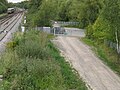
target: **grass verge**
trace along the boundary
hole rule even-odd
[[[85,43],[90,46],[97,56],[107,65],[116,73],[119,75],[120,75],[120,66],[117,62],[117,55],[116,51],[103,44],[99,44],[99,45],[93,41],[89,39],[85,38],[80,39]]]
[[[0,60],[1,64],[0,67],[3,69],[0,69],[0,74],[4,75],[3,76],[3,81],[1,87],[0,85],[0,90],[87,90],[87,89],[84,82],[83,82],[73,70],[70,66],[64,59],[64,58],[60,56],[60,53],[54,46],[50,41],[51,37],[52,38],[54,37],[51,35],[49,35],[43,32],[33,31],[29,31],[24,34],[20,33],[15,34],[13,41],[8,43],[7,46],[8,49],[7,50],[2,56]]]
[[[7,15],[6,13],[2,13],[4,14],[0,14],[0,19],[1,19]]]

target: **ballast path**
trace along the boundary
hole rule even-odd
[[[60,50],[64,56],[68,58],[68,61],[72,64],[73,68],[75,68],[78,72],[79,73],[81,78],[83,78],[83,79],[87,84],[88,85],[94,90],[120,90],[120,77],[117,76],[112,70],[107,67],[109,66],[104,65],[102,61],[97,57],[95,55],[90,48],[90,47],[84,44],[80,41],[79,40],[78,38],[74,37],[59,36],[54,40],[53,41]]]
[[[10,22],[6,25],[8,26],[5,26],[3,25],[2,31],[6,31],[8,32],[4,32],[0,34],[0,55],[4,50],[5,52],[6,44],[6,43],[10,41],[11,39],[12,41],[12,38],[13,34],[17,31],[19,26],[22,21],[22,16],[23,18],[24,13],[22,13],[17,16],[15,15],[12,17],[12,21],[11,19],[7,20]]]

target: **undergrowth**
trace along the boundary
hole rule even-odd
[[[0,87],[0,90],[87,90],[85,84],[73,70],[70,66],[69,63],[66,62],[63,57],[60,56],[60,53],[54,46],[50,41],[53,37],[52,35],[49,35],[43,32],[35,31],[30,31],[23,34],[21,33],[16,33],[14,38],[13,41],[8,43],[6,52],[4,53],[0,59],[0,74],[4,75],[3,76],[3,80]]]

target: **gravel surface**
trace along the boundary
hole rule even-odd
[[[10,41],[11,40],[13,35],[12,34],[17,31],[20,24],[22,20],[22,18],[23,14],[20,19],[19,19],[15,25],[8,33],[2,41],[0,41],[0,53],[4,51],[5,49],[6,43]],[[8,28],[4,31],[8,31],[11,27],[11,25],[12,27],[14,23],[10,25],[9,28]],[[5,25],[2,27],[2,29],[7,26]],[[9,22],[10,24],[11,20],[12,19],[13,19],[12,17]],[[14,18],[15,18],[15,17],[14,16]],[[15,22],[16,22],[16,21],[15,20]]]
[[[77,70],[79,74],[87,84],[88,85],[89,85],[91,89],[92,87],[92,90],[120,90],[120,78],[110,69],[97,57],[95,55],[90,48],[90,47],[84,44],[76,37],[59,36],[57,38],[53,40],[54,44],[58,47],[61,52],[67,59],[67,61],[69,61],[73,67],[74,68]]]

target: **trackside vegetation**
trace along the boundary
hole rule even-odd
[[[84,42],[93,47],[94,50],[99,57],[109,66],[116,72],[120,75],[120,0],[31,0],[27,1],[24,1],[15,5],[19,7],[22,7],[28,9],[27,12],[26,17],[27,22],[24,26],[29,30],[23,34],[19,32],[15,34],[13,41],[8,43],[6,52],[2,55],[1,54],[0,63],[0,75],[3,75],[3,80],[0,84],[0,90],[87,90],[85,84],[82,80],[78,78],[78,74],[70,67],[69,63],[66,62],[63,57],[60,56],[60,53],[54,46],[51,42],[51,40],[53,36],[45,33],[43,32],[34,31],[34,30],[29,31],[31,28],[47,26],[52,26],[50,21],[68,21],[79,22],[79,25],[77,27],[86,29],[86,38],[83,39]],[[5,4],[0,5],[0,13],[4,13],[7,9],[4,7],[8,7],[7,2],[6,0],[1,0],[1,2]]]
[[[0,14],[5,13],[7,10],[8,4],[7,0],[0,0]]]
[[[77,73],[70,67],[69,63],[66,62],[62,56],[60,56],[60,53],[54,46],[51,42],[51,39],[54,37],[51,35],[47,34],[43,32],[35,31],[31,30],[33,31],[29,31],[23,34],[24,33],[17,32],[14,37],[13,41],[9,42],[7,45],[7,49],[0,59],[0,74],[3,75],[3,80],[1,83],[0,90],[87,90],[87,87],[86,87],[84,82],[80,79]]]

